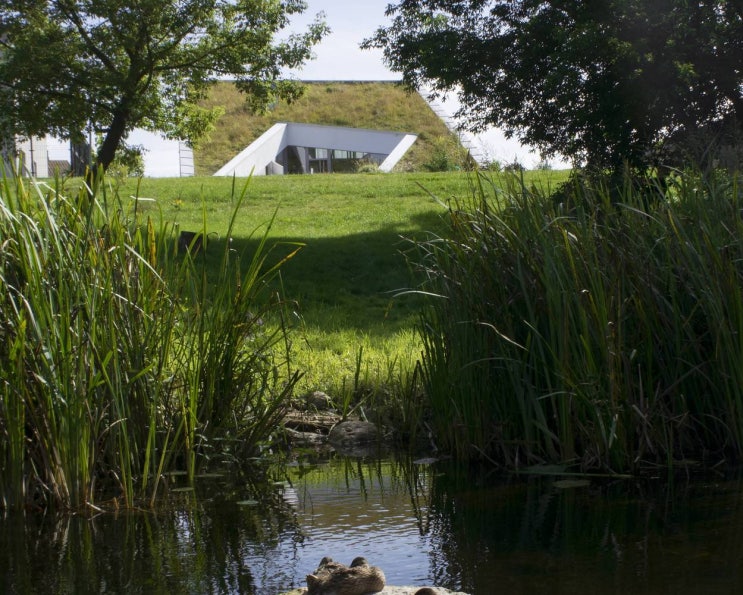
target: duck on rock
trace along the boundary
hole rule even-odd
[[[442,593],[452,593],[444,589],[405,587],[389,587],[385,590],[385,575],[379,567],[370,565],[364,557],[356,557],[349,566],[336,562],[329,557],[324,557],[313,574],[307,575],[307,590],[296,591],[305,595],[372,595],[380,592],[385,593],[403,593],[415,595],[438,595]],[[452,595],[465,595],[464,592]]]
[[[308,588],[307,595],[366,595],[383,591],[385,584],[385,576],[381,569],[375,566],[370,566],[364,557],[356,557],[349,566],[334,561],[328,557],[324,557],[314,574],[307,575],[306,579]]]

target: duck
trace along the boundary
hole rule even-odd
[[[369,565],[368,561],[363,557],[354,558],[350,566],[334,561],[329,557],[323,557],[316,571],[306,577],[308,590],[306,595],[366,595],[383,591],[385,584],[385,575],[379,567]]]

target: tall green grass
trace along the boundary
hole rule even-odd
[[[0,187],[0,508],[92,506],[99,499],[114,497],[125,506],[154,501],[163,470],[184,469],[193,477],[199,465],[214,457],[247,457],[274,430],[298,376],[275,348],[285,340],[280,324],[269,332],[261,322],[268,314],[281,319],[282,298],[261,295],[282,262],[265,266],[265,235],[243,266],[242,257],[225,242],[216,270],[206,262],[207,240],[201,250],[179,254],[177,233],[164,219],[140,214],[141,199],[128,200],[103,184],[70,193],[58,182],[53,188],[8,177]],[[233,227],[245,190],[234,197]]]
[[[432,408],[435,433],[442,445],[462,458],[481,457],[509,467],[549,462],[571,463],[583,469],[635,470],[647,464],[671,465],[692,459],[715,463],[725,459],[739,460],[743,454],[743,225],[738,178],[725,175],[706,179],[689,174],[677,176],[671,187],[627,181],[619,196],[600,186],[576,183],[565,187],[558,198],[517,178],[495,181],[482,177],[474,195],[449,205],[449,231],[418,243],[417,263],[427,278],[425,289],[431,297],[421,319],[423,341],[422,378]]]

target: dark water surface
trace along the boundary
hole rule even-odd
[[[654,594],[743,593],[743,484],[740,480],[696,479],[591,480],[542,476],[526,478],[468,474],[451,464],[416,465],[410,461],[335,459],[325,463],[274,465],[228,477],[199,477],[194,490],[182,490],[181,478],[173,477],[165,503],[153,511],[91,513],[53,516],[10,514],[0,519],[0,593],[235,593],[271,595],[300,586],[325,554],[346,563],[359,554],[383,569],[389,584],[410,585],[434,584],[475,594]]]

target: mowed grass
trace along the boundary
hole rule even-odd
[[[294,368],[304,372],[298,391],[323,390],[343,400],[356,389],[382,386],[412,367],[420,354],[420,341],[414,330],[423,301],[420,296],[410,292],[419,286],[404,257],[412,239],[418,240],[441,231],[449,199],[472,193],[473,174],[455,173],[345,174],[269,177],[242,179],[203,177],[172,179],[127,180],[119,191],[121,196],[155,199],[138,203],[138,214],[172,222],[182,230],[206,230],[209,245],[203,256],[206,267],[216,264],[224,246],[226,232],[233,209],[232,200],[245,186],[246,197],[231,238],[230,247],[248,263],[268,225],[269,262],[277,262],[301,249],[281,266],[281,274],[275,290],[290,302],[291,320],[281,321],[292,325],[291,352]],[[548,187],[566,180],[566,172],[526,172],[525,183]]]

